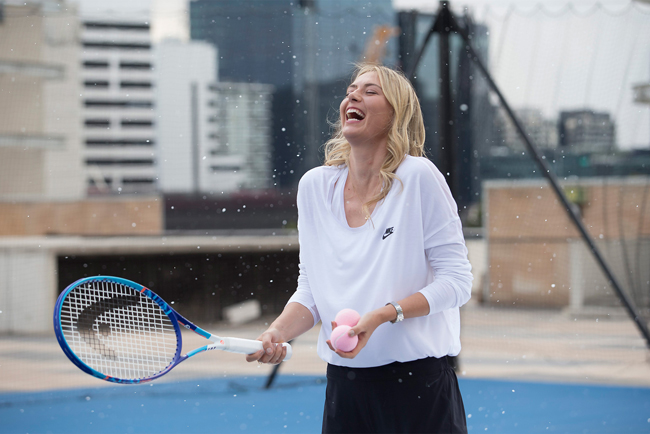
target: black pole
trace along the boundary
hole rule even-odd
[[[409,66],[406,76],[413,81],[415,77],[415,72],[433,34],[439,33],[439,49],[440,93],[438,107],[438,123],[440,150],[440,156],[437,166],[445,177],[453,197],[457,199],[459,191],[459,177],[456,170],[456,143],[454,133],[454,110],[452,96],[452,92],[449,39],[452,28],[450,19],[451,15],[448,6],[448,1],[441,0],[439,9],[423,42]],[[458,372],[459,366],[458,357],[448,357],[448,362]],[[417,27],[416,16],[414,14],[412,25],[413,30]]]
[[[454,169],[457,185],[456,203],[460,211],[466,210],[476,198],[475,193],[479,191],[478,162],[473,152],[474,132],[472,126],[472,118],[474,114],[475,108],[472,102],[473,90],[472,70],[474,67],[466,50],[461,48],[459,51],[456,78],[453,89],[455,89],[454,98],[455,102],[454,107],[454,132],[456,165]],[[465,14],[464,19],[465,25],[471,35],[475,32],[469,16]]]
[[[520,136],[540,167],[543,175],[547,178],[570,219],[579,231],[587,244],[596,260],[614,288],[630,316],[634,320],[650,348],[650,333],[646,324],[636,311],[632,301],[623,290],[592,239],[585,226],[575,212],[572,205],[563,193],[555,176],[551,171],[550,167],[542,157],[537,148],[530,140],[525,131],[494,81],[478,54],[473,48],[471,40],[465,30],[458,25],[454,16],[450,13],[450,22],[455,30],[459,33],[467,45],[466,49],[470,52],[472,59],[480,70],[491,88],[497,95],[503,107],[513,122]]]
[[[273,367],[272,371],[267,380],[265,384],[264,389],[270,389],[276,377],[282,362]]]
[[[409,79],[413,79],[420,61],[433,34],[438,32],[439,38],[439,55],[440,91],[438,108],[439,116],[438,132],[440,147],[440,158],[437,162],[437,166],[446,178],[453,197],[458,197],[458,185],[456,167],[454,124],[454,113],[452,95],[449,37],[453,27],[451,19],[452,15],[449,9],[447,0],[441,0],[439,9],[431,26],[406,75]]]
[[[280,363],[274,366],[271,373],[269,375],[265,384],[264,389],[270,389],[274,381],[283,362],[280,362]],[[287,343],[291,344],[294,340],[291,340]]]
[[[453,197],[458,198],[457,178],[455,169],[456,165],[454,131],[454,115],[451,86],[450,47],[449,43],[451,26],[451,14],[448,8],[448,2],[443,0],[440,4],[437,23],[437,31],[439,35],[439,49],[440,95],[438,108],[439,112],[439,128],[440,154],[439,168],[446,178]]]

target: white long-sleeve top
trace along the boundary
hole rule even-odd
[[[362,227],[350,228],[345,218],[343,193],[348,170],[345,166],[322,166],[311,170],[301,178],[297,195],[300,256],[298,287],[288,303],[297,302],[309,309],[314,318],[314,325],[323,320],[316,351],[323,360],[334,365],[354,367],[376,367],[397,361],[404,362],[432,356],[458,355],[461,347],[459,307],[468,301],[471,295],[472,274],[456,205],[444,178],[437,168],[427,158],[407,156],[396,172],[397,178],[386,198],[376,205],[370,219]],[[353,359],[343,359],[329,349],[326,343],[331,333],[331,323],[339,311],[350,307],[362,315],[391,301],[398,301],[417,292],[423,293],[429,304],[430,312],[427,316],[407,319],[396,324],[386,323],[377,328],[363,350]]]

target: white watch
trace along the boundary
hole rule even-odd
[[[395,320],[389,321],[393,324],[404,320],[404,316],[403,311],[400,305],[395,302],[390,302],[385,305],[392,305],[395,309],[397,313],[397,316]]]

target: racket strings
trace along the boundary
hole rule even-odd
[[[151,377],[166,369],[173,361],[179,349],[179,341],[173,323],[156,302],[130,287],[114,282],[91,281],[83,284],[70,291],[63,303],[61,311],[61,323],[62,331],[71,349],[80,360],[102,374],[123,379],[141,379]]]

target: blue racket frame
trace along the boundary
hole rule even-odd
[[[86,373],[103,380],[115,383],[126,384],[137,384],[151,381],[164,375],[177,365],[195,354],[208,350],[209,345],[193,350],[185,355],[181,355],[182,347],[182,336],[179,323],[187,329],[191,330],[209,340],[212,335],[189,321],[179,314],[161,298],[151,290],[135,282],[123,278],[108,276],[94,276],[77,280],[68,286],[59,296],[55,306],[53,320],[54,329],[57,340],[63,351],[72,363]],[[131,288],[153,300],[169,317],[176,333],[177,341],[176,352],[172,361],[166,368],[154,376],[141,379],[124,379],[105,375],[90,367],[76,356],[70,347],[63,333],[61,325],[61,311],[64,300],[73,289],[87,282],[117,283]]]

